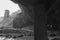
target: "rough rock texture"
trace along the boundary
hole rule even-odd
[[[29,9],[23,6],[22,5],[22,9],[21,7],[22,11],[19,15],[18,13],[17,15],[13,22],[13,27],[16,28],[21,28],[29,26],[34,25],[34,21],[31,16],[31,15],[28,14],[33,12],[31,10],[33,9]]]
[[[60,1],[58,0],[56,0],[56,1],[50,9],[48,15],[48,19],[47,23],[50,24],[55,25],[54,30],[59,31],[60,31]]]
[[[15,3],[21,4],[24,5],[33,5],[31,6],[35,5],[38,5],[44,1],[45,0],[10,0],[13,1]]]
[[[9,17],[9,10],[5,10],[4,19]]]
[[[19,1],[18,0],[12,0],[15,1],[15,3],[18,3],[19,7],[22,7],[24,9],[23,12],[25,15],[34,15],[36,13],[36,17],[35,18],[37,19],[35,21],[36,22],[36,25],[35,25],[35,31],[36,33],[35,33],[35,38],[36,40],[48,40],[48,37],[47,37],[47,30],[46,30],[46,26],[45,25],[47,21],[47,15],[45,15],[45,8],[44,8],[44,4],[45,4],[43,0],[42,1],[41,0],[32,0],[32,1],[31,0],[19,0]],[[32,7],[34,13],[32,13],[30,14],[30,12],[29,11],[27,12],[27,9],[29,10]],[[28,21],[27,25],[31,20]],[[35,5],[33,5],[34,3]],[[31,3],[31,2],[33,2]],[[28,8],[26,9],[26,8]],[[43,24],[41,25],[41,24]],[[40,31],[38,32],[38,31]],[[37,37],[37,36],[39,36]],[[30,1],[30,2],[29,1]],[[21,5],[20,5],[21,4]],[[33,19],[33,18],[32,19]],[[34,22],[34,21],[33,21]],[[39,39],[40,38],[40,39]]]

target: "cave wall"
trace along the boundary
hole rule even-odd
[[[17,15],[13,22],[13,27],[16,28],[21,28],[29,26],[34,25],[34,21],[33,17],[32,17],[28,14],[33,12],[29,11],[32,10],[27,8],[23,6],[22,7],[22,11],[19,15],[18,13]]]
[[[35,18],[37,19],[35,21],[36,22],[36,25],[34,26],[35,27],[35,31],[37,32],[35,33],[36,35],[35,35],[36,36],[36,40],[38,40],[40,38],[40,40],[48,40],[48,36],[47,36],[47,29],[46,29],[46,25],[45,24],[47,24],[47,22],[49,23],[51,22],[53,23],[58,21],[55,21],[56,20],[55,18],[57,18],[56,17],[54,18],[51,15],[53,12],[51,10],[57,6],[53,6],[56,5],[56,1],[58,2],[59,0],[36,0],[34,1],[34,0],[31,1],[31,0],[28,0],[28,1],[27,0],[12,0],[14,2],[18,4],[21,4],[24,5],[24,7],[27,7],[28,8],[28,6],[32,6],[34,8],[34,15],[36,13]],[[28,13],[29,16],[29,13]],[[59,19],[59,18],[57,17]],[[55,9],[54,9],[55,10]],[[57,10],[57,9],[56,9]],[[32,14],[31,14],[32,15]],[[53,14],[54,15],[54,14]],[[49,20],[48,19],[49,19]],[[48,21],[47,20],[48,20]],[[54,21],[54,22],[53,22]],[[38,31],[39,31],[39,32]],[[38,36],[38,37],[37,36]]]
[[[55,25],[56,28],[55,28],[58,32],[60,29],[60,1],[58,0],[56,0],[56,1],[50,9],[48,15],[47,14],[48,18],[47,24],[50,24]]]

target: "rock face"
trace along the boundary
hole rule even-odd
[[[21,4],[20,3],[23,5],[36,5],[41,2],[42,4],[43,0],[10,0],[13,1],[15,3]]]
[[[8,18],[9,16],[9,10],[5,10],[4,18]]]
[[[36,13],[36,25],[35,25],[36,27],[35,27],[36,28],[35,31],[36,33],[35,33],[35,38],[36,38],[36,40],[48,40],[48,37],[47,37],[47,31],[45,27],[46,27],[45,24],[46,24],[46,20],[47,20],[45,13],[44,12],[45,9],[44,9],[44,6],[41,6],[44,5],[43,3],[44,3],[44,1],[42,2],[42,0],[33,0],[31,1],[31,0],[12,0],[15,1],[15,3],[18,3],[19,7],[22,7],[23,12],[22,15],[24,15],[24,17],[23,17],[26,21],[25,21],[25,25],[23,21],[20,21],[20,23],[22,23],[22,25],[24,24],[24,25],[29,26],[29,25],[34,25],[34,18],[32,18],[32,17],[35,17],[33,16]],[[32,7],[33,10],[33,14],[32,11],[30,9]],[[31,5],[31,2],[32,2],[32,5]],[[30,1],[29,3],[28,1]],[[34,3],[35,5],[33,5]],[[22,19],[22,17],[20,17]],[[20,25],[21,27],[23,27]],[[15,25],[17,22],[16,22]],[[39,1],[37,2],[37,1]],[[22,4],[20,5],[20,4]],[[27,10],[27,9],[29,9]],[[41,10],[43,10],[41,11]],[[31,16],[29,17],[29,16]],[[41,25],[41,24],[43,24]],[[41,1],[41,2],[40,2]],[[41,4],[41,5],[40,4]],[[40,8],[41,7],[41,8]],[[29,11],[28,10],[29,10]],[[32,15],[32,16],[31,15]],[[30,18],[31,17],[31,18]],[[26,19],[27,19],[27,20]],[[23,22],[23,23],[22,22]],[[40,23],[40,24],[39,23]],[[27,24],[27,25],[26,24]],[[19,27],[19,26],[18,26]],[[39,31],[39,32],[38,32]],[[40,38],[40,39],[39,39]]]
[[[54,27],[55,25],[54,30],[59,31],[60,31],[60,3],[59,5],[60,1],[58,0],[56,0],[55,4],[51,7],[48,15],[48,19],[47,23],[50,24],[54,25]]]
[[[30,12],[29,9],[23,7],[22,11],[19,15],[18,13],[17,15],[13,22],[13,27],[16,28],[22,28],[28,26],[30,26],[34,24],[32,19],[30,15],[28,13]]]

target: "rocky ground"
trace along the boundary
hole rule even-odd
[[[60,32],[56,31],[50,31],[49,30],[48,35],[49,40],[60,40]]]
[[[14,39],[12,38],[0,37],[0,40],[34,40],[34,37],[33,36],[29,37],[30,36],[26,37],[18,38]]]

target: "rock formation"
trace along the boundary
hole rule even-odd
[[[4,18],[8,18],[9,16],[9,10],[5,10]]]
[[[13,22],[13,27],[16,28],[22,28],[28,26],[33,25],[33,21],[32,17],[27,13],[31,13],[31,11],[30,11],[26,8],[23,6],[22,11],[19,15],[18,13]]]
[[[35,17],[36,19],[35,19],[36,25],[34,27],[35,27],[35,32],[37,32],[35,33],[35,38],[36,38],[36,40],[48,40],[48,37],[47,37],[47,29],[46,29],[46,25],[45,24],[47,23],[47,13],[45,13],[45,6],[44,5],[47,2],[43,0],[12,0],[14,3],[17,3],[22,10],[22,14],[21,15],[22,15],[22,17],[21,16],[19,18],[16,18],[16,20],[14,22],[16,23],[14,25],[16,25],[16,27],[20,28],[19,27],[26,27],[26,26],[34,25],[34,16],[36,12],[36,16]],[[25,25],[23,21],[25,21]],[[21,25],[18,25],[18,24],[21,24]],[[19,19],[19,21],[17,19]],[[17,24],[17,23],[19,23]],[[38,32],[38,31],[40,31]],[[41,34],[39,35],[39,34]],[[37,37],[37,36],[39,36]],[[19,18],[20,18],[20,19]],[[17,21],[16,21],[17,20]],[[20,23],[19,22],[20,22]],[[15,26],[14,26],[15,27]],[[37,34],[36,34],[37,33]],[[39,39],[40,38],[40,39]]]

